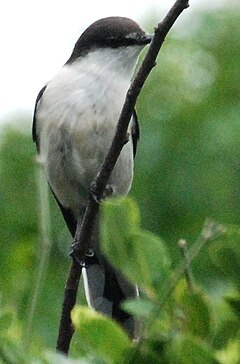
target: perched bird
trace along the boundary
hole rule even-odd
[[[101,167],[112,141],[120,114],[139,54],[146,44],[150,43],[152,36],[145,33],[134,20],[123,17],[108,17],[96,21],[85,30],[76,43],[70,57],[54,78],[44,86],[39,93],[36,101],[33,120],[33,138],[43,163],[46,176],[51,190],[60,208],[68,228],[74,238],[77,224],[81,221],[83,215],[91,184]],[[84,273],[84,283],[87,301],[95,309],[112,317],[122,325],[130,336],[134,337],[134,322],[132,317],[121,309],[121,302],[127,298],[137,297],[137,289],[126,280],[121,274],[112,267],[100,251],[97,225],[90,249],[86,257]],[[113,196],[126,195],[131,187],[133,176],[133,162],[139,137],[139,127],[135,111],[129,126],[129,140],[123,148],[109,179],[108,188]]]

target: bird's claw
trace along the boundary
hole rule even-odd
[[[96,183],[95,181],[91,183],[90,192],[90,194],[94,201],[98,204],[100,203],[100,200],[96,194]]]
[[[113,195],[114,191],[113,185],[107,184],[103,193],[102,199],[108,198],[109,197]],[[90,194],[94,201],[98,204],[101,202],[101,198],[100,200],[98,196],[97,196],[95,192],[96,188],[96,182],[92,182],[90,190]]]
[[[112,186],[113,185],[107,184],[109,185],[106,185],[103,195],[103,199],[107,198],[113,195],[114,190]]]
[[[69,255],[73,260],[76,263],[80,266],[82,267],[86,267],[85,259],[80,259],[79,256],[79,249],[77,249],[77,243],[74,239],[73,241]],[[85,257],[88,258],[92,258],[94,255],[95,254],[93,249],[91,248],[90,247],[86,253],[85,252]]]
[[[86,266],[85,265],[85,261],[84,260],[79,258],[79,249],[77,249],[77,241],[74,239],[72,243],[69,255],[75,263],[82,267]]]

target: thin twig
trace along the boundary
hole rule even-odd
[[[206,219],[199,237],[188,251],[188,266],[196,258],[205,244],[217,238],[226,232],[226,230],[224,226],[210,219]],[[152,314],[145,323],[145,328],[146,332],[151,331],[151,328],[154,324],[156,319],[163,310],[164,306],[173,292],[181,278],[185,272],[185,262],[181,261],[177,268],[176,268],[171,282],[168,281],[163,289],[163,295],[160,301],[158,301],[155,309]],[[136,356],[143,342],[142,338],[136,347],[132,351],[130,355],[132,355],[128,358],[128,362],[132,364],[136,362]]]
[[[187,244],[186,240],[185,239],[181,239],[178,241],[178,245],[180,252],[181,256],[183,260],[184,267],[184,271],[186,282],[188,287],[191,292],[193,291],[193,281],[192,276],[189,259],[188,255]]]
[[[64,293],[64,299],[62,309],[59,331],[56,348],[58,351],[63,353],[67,355],[68,353],[70,344],[74,330],[71,319],[71,311],[76,304],[76,300],[79,282],[81,275],[82,267],[78,264],[73,261],[70,269],[65,288]]]
[[[203,247],[208,242],[217,238],[225,232],[224,226],[210,219],[206,219],[202,230],[199,237],[196,241],[191,247],[188,252],[188,264],[192,263],[195,258],[196,258]],[[162,307],[170,296],[174,290],[176,286],[180,280],[185,271],[185,264],[181,262],[177,269],[175,270],[174,277],[171,283],[167,282],[167,288],[164,290],[166,294],[163,294],[162,299],[159,306]]]
[[[99,206],[96,200],[100,201],[110,175],[121,151],[126,141],[127,130],[137,99],[146,80],[152,69],[155,65],[157,56],[161,48],[167,34],[182,11],[189,6],[188,0],[177,0],[164,19],[155,29],[155,34],[144,59],[128,91],[117,126],[116,132],[110,149],[105,159],[102,167],[93,184],[92,192],[90,195],[81,226],[77,230],[77,245],[76,252],[78,252],[78,260],[84,262],[85,254],[88,250],[96,217],[99,209]],[[70,314],[72,308],[76,301],[77,287],[81,273],[81,269],[73,262],[71,266],[68,280],[66,285],[65,292],[62,315],[60,323],[57,350],[65,354],[69,353],[68,352],[73,330],[71,323]],[[70,286],[74,286],[74,290],[71,290]],[[72,280],[77,280],[77,283]]]

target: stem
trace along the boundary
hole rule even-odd
[[[204,245],[210,241],[215,239],[219,236],[225,232],[225,228],[220,224],[216,222],[209,219],[206,219],[202,230],[199,237],[189,250],[188,253],[188,265],[197,257]],[[165,303],[174,290],[185,271],[185,264],[181,263],[175,271],[174,277],[171,284],[167,283],[167,287],[160,303],[161,308]]]
[[[178,242],[178,244],[180,251],[181,256],[183,260],[184,268],[185,280],[186,278],[187,285],[190,291],[193,292],[193,282],[189,259],[188,254],[187,244],[186,240],[182,239],[181,238]]]

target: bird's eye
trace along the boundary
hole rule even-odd
[[[116,48],[120,46],[121,44],[121,40],[117,38],[111,37],[110,37],[106,39],[106,42],[108,46],[112,48]]]
[[[114,48],[120,47],[123,46],[127,46],[137,44],[137,39],[132,36],[132,34],[128,35],[130,36],[118,37],[110,37],[106,39],[106,43],[109,47]]]

